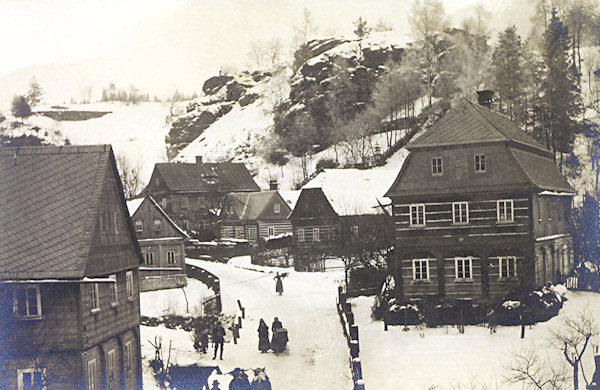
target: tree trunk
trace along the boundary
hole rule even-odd
[[[574,365],[573,366],[573,380],[574,390],[579,390],[578,383],[578,377],[579,361],[576,360]]]

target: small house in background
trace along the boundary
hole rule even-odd
[[[323,253],[334,255],[354,249],[358,251],[358,247],[369,241],[374,245],[385,246],[391,245],[393,230],[389,224],[389,200],[383,197],[385,191],[394,178],[394,171],[385,167],[367,170],[351,169],[326,169],[303,187],[293,210],[289,218],[293,227],[294,243],[296,248],[295,263],[297,267],[302,267],[302,263],[311,262],[316,255]],[[305,260],[296,259],[297,255],[301,256]]]
[[[292,210],[276,189],[258,192],[236,192],[228,194],[225,198],[221,218],[221,238],[230,238],[246,240],[252,244],[256,244],[263,240],[292,234],[292,227],[288,217]]]
[[[96,146],[81,146],[0,148],[0,198],[2,202],[0,221],[0,368],[3,389],[89,389],[112,388],[141,389],[142,373],[140,347],[139,269],[141,254],[128,213],[113,152],[109,145]]]
[[[187,285],[185,267],[185,253],[184,248],[186,240],[190,238],[185,231],[178,227],[172,219],[168,216],[151,196],[128,201],[127,204],[145,264],[140,267],[140,291],[147,291],[183,287]]]
[[[224,197],[231,192],[259,192],[260,188],[244,164],[227,162],[217,163],[206,163],[197,155],[195,163],[156,163],[149,182],[141,195],[152,196],[169,217],[179,226],[193,237],[205,240],[213,239],[218,233],[216,229],[216,223],[222,207]]]

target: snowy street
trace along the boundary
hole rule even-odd
[[[155,335],[163,335],[163,354],[166,361],[169,341],[173,343],[171,361],[183,365],[197,363],[203,365],[218,365],[224,374],[238,367],[246,369],[264,367],[274,389],[302,389],[307,386],[316,389],[352,389],[349,365],[349,353],[335,305],[337,283],[343,276],[341,271],[321,273],[298,273],[291,269],[285,269],[289,274],[283,281],[284,293],[280,296],[275,293],[275,282],[273,278],[277,269],[250,265],[249,257],[233,258],[229,264],[186,259],[189,264],[202,267],[220,277],[224,314],[235,315],[238,310],[237,299],[241,300],[246,316],[237,346],[231,341],[224,344],[224,361],[212,360],[212,344],[208,354],[197,353],[192,346],[191,333],[180,330],[171,330],[163,326],[155,327],[141,326],[143,364],[153,357],[154,350],[147,340],[153,341]],[[272,352],[261,354],[258,349],[258,324],[262,317],[270,328],[274,317],[278,317],[288,331],[289,340],[287,353],[276,355]],[[144,368],[144,388],[155,387],[150,371]],[[218,376],[222,389],[227,388],[231,375]]]

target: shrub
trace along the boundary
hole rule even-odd
[[[316,171],[319,172],[323,171],[325,169],[330,169],[338,167],[340,165],[332,158],[322,158],[317,161],[316,167]]]

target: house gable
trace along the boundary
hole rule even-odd
[[[302,190],[295,207],[289,217],[290,220],[313,218],[321,219],[332,218],[337,218],[339,217],[324,194],[321,188],[306,188]]]
[[[141,203],[131,218],[131,219],[135,229],[137,224],[141,224],[142,230],[136,229],[136,234],[138,239],[162,238],[178,238],[185,239],[190,237],[172,221],[160,207],[152,197],[147,196]],[[159,221],[160,228],[155,228],[155,221]]]
[[[278,191],[268,191],[271,193],[266,202],[264,202],[264,206],[257,219],[265,221],[280,220],[285,220],[290,214],[292,210],[287,203],[281,196]],[[275,213],[276,207],[279,212]]]
[[[111,151],[103,170],[103,174],[99,177],[101,189],[94,212],[92,244],[89,253],[89,260],[86,265],[84,275],[90,277],[101,276],[137,267],[141,261],[141,254],[129,215],[123,194],[122,187],[112,152]]]

